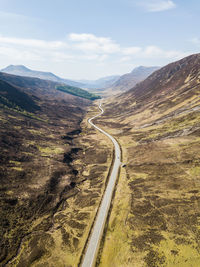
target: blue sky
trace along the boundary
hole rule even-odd
[[[33,69],[49,71],[66,78],[77,79],[95,79],[104,76],[129,72],[138,65],[150,66],[157,65],[161,66],[193,53],[198,53],[200,48],[200,1],[194,0],[90,0],[0,0],[0,69],[10,64],[23,64]]]

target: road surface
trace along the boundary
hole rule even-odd
[[[89,239],[85,254],[82,261],[82,267],[93,267],[95,264],[98,251],[103,232],[108,213],[111,203],[113,193],[118,175],[119,169],[121,165],[121,151],[119,146],[116,140],[109,134],[97,126],[92,122],[92,120],[102,115],[104,112],[100,102],[99,107],[101,111],[99,114],[89,119],[88,121],[92,126],[105,135],[109,138],[110,138],[114,145],[115,153],[115,157],[113,166],[112,171],[110,175],[109,181],[106,188],[100,207],[95,221],[93,229],[89,238]]]

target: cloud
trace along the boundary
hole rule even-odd
[[[55,62],[70,61],[74,60],[93,61],[97,61],[102,62],[107,59],[109,54],[115,53],[120,51],[120,46],[113,42],[110,38],[98,37],[94,35],[90,34],[69,34],[68,42],[59,40],[53,41],[48,41],[37,39],[32,39],[11,37],[7,37],[0,35],[0,55],[15,60],[21,60],[23,61],[28,60],[37,61],[51,60]]]
[[[73,62],[75,64],[84,64],[88,62],[102,63],[111,64],[114,62],[122,62],[126,63],[135,61],[140,62],[146,62],[150,61],[157,62],[161,61],[168,62],[171,60],[177,60],[189,54],[187,54],[176,50],[165,50],[155,45],[147,46],[122,46],[110,38],[106,37],[99,37],[92,34],[81,33],[83,34],[70,33],[66,40],[59,40],[49,41],[37,39],[20,38],[12,37],[8,37],[0,35],[0,52],[1,58],[9,59],[10,63],[15,63],[26,64],[30,62],[49,62],[50,65],[52,62],[59,63]],[[198,38],[192,42],[200,43]]]
[[[0,22],[5,24],[5,21],[9,21],[11,24],[11,22],[16,24],[27,23],[41,22],[43,20],[40,18],[29,16],[24,15],[16,13],[1,11],[0,12]]]
[[[121,60],[122,61],[129,61],[134,59],[135,58],[139,58],[144,59],[144,58],[148,59],[152,58],[153,59],[168,59],[177,60],[183,58],[183,57],[188,55],[188,53],[184,53],[180,51],[174,50],[165,50],[160,48],[160,47],[152,45],[153,46],[141,47],[129,47],[125,48],[122,50],[122,54],[124,55]]]
[[[37,61],[41,60],[41,58],[39,54],[34,52],[35,51],[30,51],[16,48],[12,47],[8,47],[1,44],[0,47],[0,55],[6,57],[8,59],[16,61]]]
[[[47,41],[35,39],[27,39],[21,38],[5,37],[0,35],[0,43],[15,45],[18,45],[27,47],[31,47],[45,49],[51,49],[66,48],[67,46],[67,44],[63,42],[59,41]]]
[[[137,5],[142,7],[148,12],[159,12],[164,11],[175,8],[176,6],[176,5],[173,1],[169,0],[142,0],[140,1],[136,1],[136,3]]]
[[[48,41],[37,39],[30,39],[11,37],[7,37],[0,35],[0,55],[9,58],[14,61],[43,61],[47,60],[58,61],[63,61],[67,59],[71,59],[72,55],[67,54],[68,44],[62,41]]]
[[[140,51],[141,53],[142,48],[140,47],[128,47],[123,49],[122,48],[122,52],[123,54],[128,56],[129,55],[137,55]]]
[[[164,50],[156,46],[149,46],[145,48],[142,54],[146,57],[150,57],[159,58],[159,57],[169,59],[179,59],[185,56],[185,55],[189,55],[186,53],[184,53],[180,51],[174,50]]]
[[[199,46],[200,44],[200,38],[194,37],[196,38],[191,39],[191,42],[196,45]]]
[[[120,45],[114,42],[111,38],[103,37],[98,37],[92,34],[88,34],[84,33],[81,34],[71,33],[68,37],[71,42],[73,42],[73,44],[74,48],[78,49],[86,53],[91,52],[99,54],[111,54],[116,53],[120,51]]]

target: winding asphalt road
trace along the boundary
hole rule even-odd
[[[115,153],[115,157],[113,166],[107,186],[96,218],[93,229],[89,238],[89,239],[85,254],[82,261],[82,267],[93,267],[95,264],[98,251],[103,232],[108,213],[111,203],[113,193],[118,175],[119,169],[121,165],[121,151],[119,146],[116,140],[109,134],[97,126],[92,122],[92,120],[102,115],[104,112],[100,102],[99,107],[101,111],[99,114],[89,119],[88,121],[92,126],[105,135],[109,138],[110,138],[114,145]]]

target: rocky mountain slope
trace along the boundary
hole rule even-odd
[[[200,54],[196,54],[168,65],[155,72],[145,80],[127,92],[109,100],[105,104],[106,112],[103,117],[98,119],[98,123],[117,137],[121,145],[123,153],[123,159],[125,166],[122,170],[116,192],[103,250],[100,260],[100,266],[112,265],[117,266],[200,266],[199,252],[200,248],[199,238],[200,218],[200,116]]]
[[[0,266],[28,266],[40,264],[44,266],[58,266],[77,264],[79,260],[99,202],[104,189],[111,153],[106,142],[91,129],[86,128],[86,121],[82,121],[92,101],[59,91],[55,87],[56,83],[35,78],[22,77],[0,73],[0,146],[1,150],[0,161]]]
[[[127,91],[133,87],[138,83],[144,80],[145,79],[155,71],[159,69],[159,67],[148,67],[140,66],[136,68],[130,73],[128,73],[123,75],[114,83],[110,86],[110,90],[115,93],[118,93]]]

